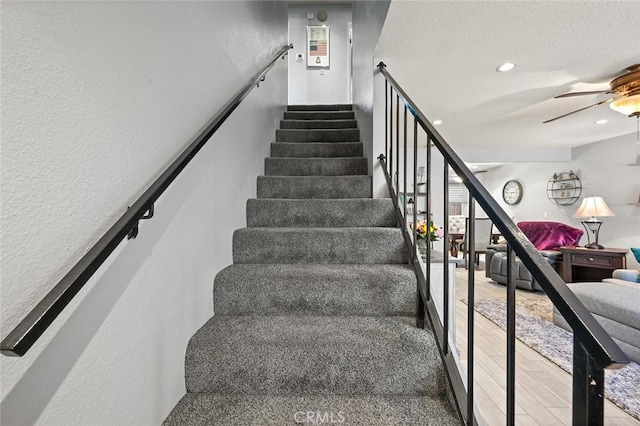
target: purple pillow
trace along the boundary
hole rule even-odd
[[[582,230],[559,222],[541,221],[524,221],[518,223],[518,226],[527,237],[538,250],[543,250],[554,249],[563,246],[573,246],[578,244],[583,234]]]

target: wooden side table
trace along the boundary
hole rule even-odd
[[[589,281],[598,282],[611,277],[614,270],[626,268],[626,249],[613,248],[597,249],[589,249],[582,247],[568,246],[564,246],[559,248],[563,255],[562,272],[562,276],[565,282],[585,282]]]

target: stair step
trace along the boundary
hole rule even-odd
[[[226,395],[194,393],[187,393],[164,421],[163,426],[204,425],[258,425],[337,424],[346,426],[359,425],[421,425],[458,426],[462,423],[446,400],[424,396],[280,396]]]
[[[185,365],[187,391],[251,395],[413,395],[441,396],[448,387],[435,340],[431,332],[415,327],[415,317],[327,316],[234,316],[216,315],[197,331],[188,344]]]
[[[352,199],[263,199],[248,199],[247,204],[247,227],[395,227],[397,222],[391,199],[374,199],[370,198]]]
[[[258,176],[257,185],[257,198],[283,198],[292,199],[315,198],[326,199],[349,198],[368,198],[372,197],[372,180],[371,176],[322,176],[308,177],[304,176],[300,177],[276,176]]]
[[[284,129],[276,130],[276,142],[352,142],[359,142],[359,129]]]
[[[287,105],[287,111],[351,111],[353,108],[351,104],[318,104],[314,105]]]
[[[334,176],[357,175],[367,175],[368,169],[368,162],[366,158],[362,157],[347,157],[337,158],[265,158],[265,175],[270,176]]]
[[[409,254],[400,230],[396,228],[280,228],[267,227],[255,227],[236,230],[233,235],[233,256],[234,264],[294,264],[307,263],[330,264],[406,264],[409,260]]]
[[[293,143],[280,142],[271,144],[271,157],[305,158],[306,157],[358,157],[363,155],[363,148],[362,143],[358,142],[328,143],[313,143],[309,142],[301,143]]]
[[[357,120],[281,120],[280,125],[280,129],[329,129],[352,128],[357,128]]]
[[[302,120],[334,120],[355,119],[354,111],[321,111],[319,112],[315,111],[311,112],[307,111],[295,111],[291,112],[285,111],[283,119]]]
[[[216,315],[327,315],[350,316],[410,316],[416,314],[416,279],[414,270],[407,265],[292,265],[239,264],[229,266],[216,275],[214,286],[214,310]]]

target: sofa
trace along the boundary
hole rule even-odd
[[[582,230],[559,222],[545,221],[524,221],[517,224],[520,229],[552,267],[559,273],[562,266],[562,253],[557,249],[561,246],[578,244],[583,234]],[[507,285],[507,244],[498,244],[487,246],[485,261],[486,265],[485,270],[486,277],[500,284]],[[515,284],[517,288],[533,291],[542,291],[541,287],[521,261],[516,257],[515,266]]]
[[[584,282],[568,284],[569,287],[602,326],[632,361],[640,364],[640,306],[638,302],[640,298],[640,270],[623,269],[613,271],[613,278],[606,279],[601,282]],[[553,323],[565,329],[571,331],[570,327],[554,306],[553,317]]]
[[[487,245],[486,260],[485,275],[492,280],[500,284],[506,285],[508,276],[507,273],[507,244]],[[541,287],[521,261],[516,257],[515,268],[515,282],[516,288],[532,291],[542,291]],[[560,275],[562,265],[562,253],[558,250],[537,250]]]

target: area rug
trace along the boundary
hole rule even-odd
[[[516,310],[516,338],[535,350],[571,375],[572,369],[573,337],[571,333],[532,313],[523,306],[519,306]],[[621,370],[605,370],[605,397],[624,411],[633,417],[640,420],[640,365],[632,362]],[[478,299],[475,304],[475,310],[502,328],[506,330],[506,304],[503,300],[491,299]]]

